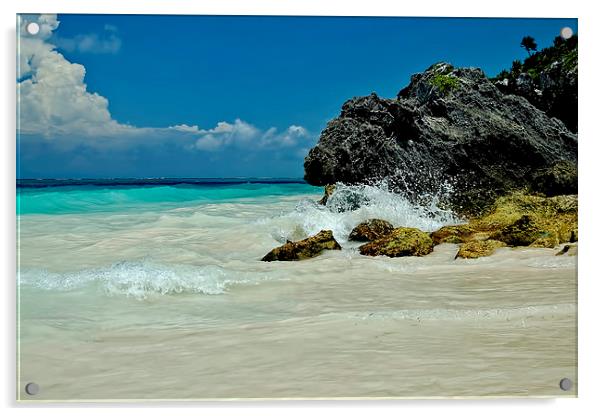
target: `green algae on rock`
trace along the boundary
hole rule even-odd
[[[325,250],[341,250],[341,247],[335,239],[331,230],[321,230],[318,234],[296,242],[287,241],[285,244],[272,250],[261,259],[263,261],[291,261],[308,259],[319,255]]]
[[[466,224],[462,224],[456,225],[445,226],[436,231],[432,232],[430,236],[435,244],[448,243],[459,244],[471,240],[473,235],[475,231],[470,225]]]
[[[577,195],[565,195],[546,198],[542,196],[519,193],[515,193],[498,199],[495,204],[491,213],[468,223],[479,229],[491,232],[490,238],[502,241],[512,246],[522,246],[533,245],[539,247],[553,247],[560,243],[576,241],[578,224],[577,225],[578,203]]]
[[[354,227],[349,236],[349,241],[373,241],[386,236],[394,230],[394,226],[387,221],[379,219],[371,219],[361,223]]]
[[[461,258],[470,259],[482,257],[491,255],[498,248],[506,246],[506,244],[500,241],[496,240],[474,240],[462,244],[459,249],[458,253],[456,254],[456,258],[460,257]]]
[[[393,230],[389,235],[363,245],[359,247],[360,253],[363,255],[375,256],[384,255],[390,257],[415,256],[425,256],[433,251],[434,244],[428,233],[415,228],[400,227]]]
[[[544,229],[544,228],[533,215],[522,215],[519,219],[512,223],[507,225],[493,234],[494,238],[498,239],[512,246],[528,246],[541,238],[549,237],[556,234],[554,231],[550,232]]]
[[[577,195],[563,195],[551,197],[546,197],[539,195],[530,195],[519,191],[511,194],[498,198],[486,214],[479,217],[470,219],[467,224],[446,226],[432,233],[431,237],[435,244],[448,243],[462,244],[457,257],[474,258],[489,255],[493,252],[499,242],[509,246],[523,246],[553,248],[559,244],[578,241],[578,200]],[[486,243],[493,240],[497,243]]]

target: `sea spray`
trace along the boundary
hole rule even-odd
[[[439,202],[442,194],[433,194],[428,198],[424,197],[425,204],[413,203],[404,195],[390,191],[387,181],[382,181],[376,185],[353,185],[337,184],[336,189],[329,199],[325,206],[317,204],[314,200],[305,199],[299,202],[293,212],[282,215],[273,219],[272,236],[279,241],[296,240],[315,234],[321,230],[332,230],[336,239],[342,244],[346,242],[349,234],[354,227],[361,222],[373,218],[377,218],[389,221],[395,226],[413,227],[426,231],[434,231],[445,225],[461,223],[460,218],[451,211],[440,207]],[[442,188],[442,192],[446,192],[446,188]]]

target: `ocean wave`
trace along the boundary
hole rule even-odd
[[[244,272],[228,270],[219,266],[164,265],[145,261],[122,261],[106,267],[83,270],[78,272],[56,273],[38,269],[22,270],[19,276],[19,281],[21,285],[52,291],[69,291],[93,287],[109,295],[122,295],[138,299],[145,299],[154,295],[169,295],[186,293],[195,294],[215,295],[224,293],[230,286],[242,284],[256,284],[263,280],[269,279],[267,275],[258,273],[252,274]]]
[[[413,203],[403,195],[390,191],[386,180],[376,185],[351,185],[337,184],[336,189],[325,206],[318,204],[313,200],[305,199],[299,202],[293,212],[283,214],[270,220],[273,224],[271,235],[278,241],[295,240],[301,239],[325,229],[332,230],[338,242],[345,242],[352,229],[361,222],[369,219],[376,218],[387,220],[397,227],[403,226],[417,228],[427,232],[434,231],[445,225],[457,224],[462,222],[458,216],[450,210],[443,209],[439,205],[441,195],[435,194],[428,198],[424,204]],[[442,188],[442,193],[447,192],[446,188]]]

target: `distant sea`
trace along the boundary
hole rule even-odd
[[[62,213],[116,211],[130,209],[148,209],[152,207],[179,207],[191,204],[241,199],[242,198],[301,194],[321,191],[317,188],[310,186],[302,179],[256,178],[119,178],[115,179],[17,179],[17,214],[58,214]]]

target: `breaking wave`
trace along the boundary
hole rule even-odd
[[[251,273],[230,270],[217,266],[165,265],[145,261],[124,261],[105,267],[82,270],[77,272],[57,273],[36,269],[22,271],[20,275],[20,284],[46,290],[70,291],[94,286],[109,295],[122,295],[138,299],[145,299],[154,295],[171,295],[184,293],[213,295],[222,294],[232,285],[247,284],[256,284],[268,278],[267,274]]]
[[[404,226],[417,228],[427,232],[434,231],[445,225],[457,224],[463,221],[452,211],[440,207],[439,203],[443,195],[437,194],[427,199],[428,202],[422,205],[411,202],[407,197],[398,193],[391,192],[386,180],[377,185],[351,185],[337,184],[336,189],[325,206],[318,204],[314,201],[306,199],[298,203],[294,211],[273,219],[274,225],[272,236],[279,241],[296,240],[316,233],[325,229],[332,230],[337,241],[345,242],[352,229],[360,222],[375,218],[387,220],[396,227]]]

